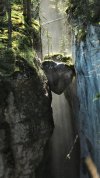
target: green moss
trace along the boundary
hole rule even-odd
[[[32,27],[38,32],[40,30],[40,26],[39,21],[38,21],[34,19],[32,19]]]
[[[15,71],[19,71],[18,65],[17,67],[16,64],[16,59],[19,60],[27,61],[29,65],[35,68],[35,64],[34,66],[35,61],[34,60],[36,55],[35,48],[39,45],[40,35],[40,26],[38,21],[32,18],[32,22],[31,26],[28,26],[28,25],[24,23],[23,13],[23,9],[22,2],[19,0],[18,1],[16,0],[16,4],[14,0],[12,3],[12,49],[8,49],[7,47],[8,39],[8,20],[7,15],[2,18],[0,18],[0,75],[6,76],[10,75]]]
[[[96,101],[100,99],[100,93],[97,93],[93,100],[94,101]]]
[[[50,60],[48,59],[54,60],[61,61],[63,56],[63,54],[59,53],[55,53],[57,54],[50,54],[44,57],[44,60]]]
[[[27,50],[23,52],[24,51],[18,50],[17,53],[17,58],[18,58],[21,59],[19,58],[26,60],[32,67],[34,64],[34,59],[36,55],[36,52],[34,51],[30,48],[27,49]]]
[[[72,60],[72,58],[68,56],[64,56],[63,54],[52,54],[54,55],[50,54],[52,55],[46,56],[45,55],[44,60],[52,60],[58,62],[63,62],[70,66],[71,65],[73,65]]]
[[[11,49],[5,49],[3,50],[4,49],[0,50],[0,75],[6,74],[10,74],[14,72],[15,66],[15,57],[16,59],[15,52]]]
[[[76,38],[77,36],[77,41],[80,42],[80,41],[84,41],[86,37],[87,31],[85,28],[81,27],[82,28],[79,28],[78,32]]]
[[[21,36],[18,41],[18,48],[23,51],[23,50],[27,50],[27,48],[32,47],[32,45],[30,39],[26,36]]]
[[[73,0],[69,0],[67,5],[67,9],[66,11],[69,17],[69,19],[72,19],[76,22],[74,23],[80,23],[80,20],[82,24],[83,22],[85,26],[86,24],[86,23],[90,22],[91,23],[97,23],[97,25],[100,21],[100,14],[99,16],[100,8],[99,10],[100,5],[100,1],[98,0],[88,0],[90,1],[84,0],[76,0],[78,1]]]
[[[21,5],[19,5],[19,6],[14,4],[12,7],[12,21],[13,25],[18,25],[16,26],[21,25],[24,23],[23,17],[23,14]]]
[[[78,1],[72,0],[68,0],[66,12],[68,15],[69,22],[70,22],[73,27],[74,30],[74,27],[77,32],[77,35],[76,36],[77,42],[84,41],[86,37],[87,33],[87,30],[88,24],[94,24],[99,26],[100,20],[100,8],[99,10],[100,5],[100,1],[98,0],[88,0],[90,1],[84,0],[76,0]]]
[[[30,42],[34,43],[32,44],[35,49],[37,49],[40,45],[40,26],[38,21],[33,19],[32,18],[32,22],[31,26],[27,26],[29,25],[25,24],[26,29],[25,27],[25,32],[30,39]]]

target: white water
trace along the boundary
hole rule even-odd
[[[53,98],[52,103],[53,111],[53,115],[55,127],[51,140],[51,155],[52,165],[51,163],[54,178],[63,178],[69,175],[70,177],[68,178],[72,178],[75,174],[75,171],[71,172],[70,161],[68,160],[66,160],[66,156],[69,152],[70,149],[73,144],[73,131],[72,126],[70,113],[70,109],[67,101],[65,98],[64,94],[63,94],[59,96],[53,93],[52,94]]]
[[[67,146],[68,146],[67,143],[68,142],[70,142],[70,145],[71,146],[72,141],[73,143],[73,132],[71,128],[72,128],[71,119],[70,110],[69,105],[66,99],[65,98],[64,94],[58,95],[57,95],[53,93],[52,94],[53,98],[52,101],[53,115],[55,127],[58,131],[62,133],[62,141],[66,143],[66,147]],[[66,148],[66,154],[69,149],[67,148]]]
[[[74,134],[72,124],[72,120],[69,105],[66,99],[65,98],[64,94],[61,94],[60,96],[53,93],[52,94],[52,101],[53,115],[55,127],[51,138],[48,145],[47,146],[44,155],[44,160],[40,167],[40,168],[38,171],[37,178],[79,178],[79,156],[78,152],[79,148],[78,145],[75,145],[74,149],[71,155],[71,159],[66,159],[66,157],[69,152],[74,141],[73,140]]]

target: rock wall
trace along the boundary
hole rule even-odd
[[[36,65],[34,68],[30,66],[25,62],[21,61],[19,66],[21,70],[20,72],[15,72],[12,76],[6,77],[0,77],[0,178],[35,178],[35,169],[39,164],[42,158],[45,145],[47,141],[51,135],[53,130],[53,123],[51,103],[51,94],[49,90],[46,78],[43,72],[40,68],[36,69]]]
[[[82,159],[85,158],[90,155],[95,164],[97,168],[99,173],[100,173],[100,99],[95,99],[97,94],[100,93],[100,29],[98,25],[94,26],[90,25],[87,29],[87,34],[83,41],[78,41],[75,37],[74,44],[74,54],[75,64],[76,74],[76,78],[70,86],[70,91],[68,88],[67,97],[71,101],[70,103],[72,108],[76,126],[79,134],[80,139],[81,155],[81,161],[80,178],[89,178],[89,176],[88,172],[84,166]]]

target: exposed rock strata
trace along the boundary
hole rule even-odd
[[[90,155],[95,164],[97,168],[99,173],[100,173],[100,99],[96,100],[94,100],[97,94],[100,93],[100,28],[97,26],[92,26],[92,25],[87,28],[87,33],[86,38],[82,41],[78,42],[76,38],[74,43],[75,47],[75,51],[74,56],[75,60],[76,76],[76,81],[73,81],[73,82],[70,86],[68,91],[66,92],[67,98],[69,98],[71,106],[72,107],[75,121],[78,131],[80,139],[81,153],[81,162],[84,157],[85,158]],[[85,168],[83,163],[82,161],[81,168],[80,178],[89,178],[88,172]],[[68,94],[69,91],[69,96]]]

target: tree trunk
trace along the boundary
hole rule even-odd
[[[25,23],[27,23],[30,27],[31,23],[31,0],[23,0],[23,11],[24,19]]]
[[[30,25],[31,25],[31,0],[27,0],[27,24]]]
[[[27,10],[27,0],[23,0],[23,10],[24,22],[26,22]]]
[[[3,34],[4,32],[3,26],[4,18],[3,17],[5,16],[6,12],[5,0],[0,0],[0,18],[1,16],[0,21],[0,29]]]
[[[6,0],[0,0],[0,16],[4,16],[6,12],[5,1]]]
[[[10,0],[6,0],[6,5],[8,16],[8,48],[12,47],[12,27],[11,14],[11,5]]]

